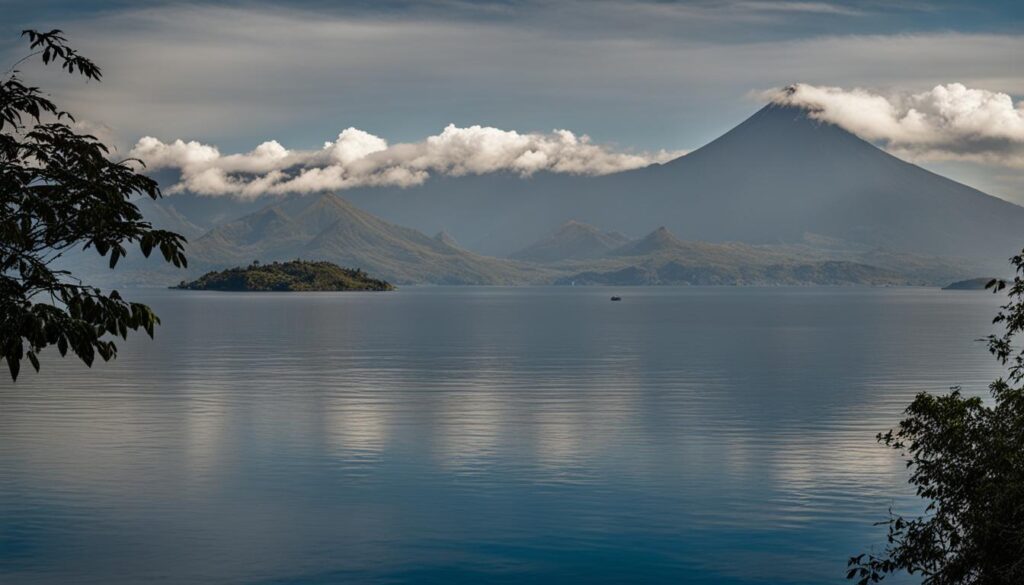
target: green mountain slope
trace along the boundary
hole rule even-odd
[[[552,284],[711,284],[715,285],[834,284],[941,284],[976,274],[950,260],[890,252],[833,238],[807,235],[798,243],[759,245],[732,242],[714,243],[682,240],[663,226],[634,242],[573,221],[520,254],[534,261],[491,258],[463,250],[447,232],[431,237],[411,228],[396,226],[359,209],[335,194],[284,199],[237,219],[220,224],[202,236],[191,240],[188,247],[189,271],[177,271],[159,262],[130,253],[115,272],[106,268],[105,261],[92,253],[77,253],[66,258],[72,270],[94,282],[122,285],[167,285],[233,266],[245,266],[257,259],[264,263],[297,259],[325,261],[360,269],[398,284],[503,285]]]
[[[415,230],[390,224],[356,208],[337,195],[327,194],[293,199],[274,204],[237,220],[222,224],[194,242],[189,249],[190,259],[204,265],[230,265],[257,259],[263,261],[292,259],[323,260],[360,268],[397,283],[462,284],[521,284],[549,281],[548,271],[520,263],[476,255],[453,245],[445,238],[431,238]]]
[[[793,262],[760,265],[754,264],[695,264],[677,260],[652,260],[605,270],[588,270],[557,279],[556,284],[593,285],[705,285],[755,286],[776,285],[869,285],[873,286],[923,284],[892,271],[876,267],[845,261]]]
[[[626,236],[613,232],[604,232],[593,226],[572,220],[564,223],[549,236],[511,255],[511,258],[532,262],[547,263],[568,260],[580,260],[600,257],[630,241]]]
[[[386,281],[372,278],[360,270],[347,269],[328,262],[309,262],[296,260],[291,262],[263,264],[254,263],[244,268],[238,267],[220,271],[212,271],[191,282],[182,281],[176,288],[192,290],[249,291],[267,292],[272,291],[387,291],[395,288]]]
[[[714,243],[681,240],[665,227],[659,227],[648,235],[612,250],[603,257],[589,261],[560,263],[552,265],[566,274],[555,281],[560,284],[653,285],[922,285],[941,281],[944,275],[961,273],[960,268],[937,259],[920,258],[907,255],[887,255],[875,250],[860,250],[834,241],[832,249],[811,246],[775,245],[752,245],[732,242]],[[883,261],[878,263],[865,261],[867,257]]]

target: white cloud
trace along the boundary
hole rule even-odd
[[[819,86],[895,87],[918,93],[950,80],[1024,97],[1024,76],[1019,75],[1024,36],[998,27],[933,27],[914,11],[940,10],[933,3],[859,4],[813,0],[698,2],[555,0],[480,3],[448,0],[410,11],[361,10],[351,2],[336,10],[276,9],[268,5],[216,6],[199,3],[166,3],[102,12],[63,23],[75,47],[104,67],[104,83],[83,85],[79,78],[34,67],[26,72],[78,118],[104,123],[129,146],[138,136],[189,137],[238,153],[270,136],[304,145],[337,120],[351,120],[399,141],[417,140],[452,121],[463,127],[480,120],[501,128],[586,127],[598,141],[614,140],[643,149],[693,147],[722,134],[753,111],[743,96],[752,88],[778,87],[799,80]],[[938,162],[933,166],[986,191],[1008,191],[990,180],[989,166]],[[469,14],[444,8],[462,5]],[[24,26],[46,27],[45,19]],[[1008,196],[1019,197],[1019,185]]]
[[[341,132],[335,141],[326,143],[321,150],[288,150],[276,141],[264,142],[248,153],[224,155],[214,146],[180,139],[165,143],[149,135],[139,140],[129,155],[144,161],[149,169],[173,168],[180,171],[181,179],[168,192],[186,191],[209,196],[231,195],[248,198],[270,194],[305,193],[369,186],[410,186],[423,183],[432,174],[458,176],[506,171],[528,176],[540,171],[589,175],[607,174],[640,167],[682,156],[684,152],[663,150],[653,153],[632,153],[616,152],[604,146],[592,144],[587,135],[578,136],[567,130],[556,130],[550,133],[521,133],[476,125],[468,127],[448,125],[442,132],[419,142],[388,145],[384,139],[351,127]]]
[[[42,79],[61,104],[80,117],[106,123],[121,136],[188,136],[221,145],[253,144],[265,135],[284,139],[313,136],[326,120],[352,119],[407,141],[454,121],[462,125],[481,120],[500,127],[548,128],[566,124],[643,147],[691,146],[736,123],[749,107],[741,98],[750,88],[778,86],[799,80],[821,85],[897,86],[919,90],[954,78],[969,85],[1024,95],[1018,63],[1024,44],[1023,35],[916,31],[891,35],[843,34],[843,28],[810,27],[826,35],[781,34],[774,26],[791,27],[793,18],[818,18],[817,13],[844,9],[849,3],[736,0],[724,3],[540,1],[537,10],[510,9],[515,17],[475,20],[472,26],[430,13],[366,14],[354,9],[310,12],[246,6],[228,8],[176,3],[100,14],[65,27],[76,47],[104,67],[104,82],[84,87],[78,78],[55,74]],[[842,20],[861,23],[861,16]]]
[[[166,144],[155,138],[147,136],[140,139],[130,152],[131,156],[141,159],[149,166],[153,168],[162,168],[176,166],[196,165],[219,158],[221,153],[214,147],[207,146],[195,141],[185,142],[179,139],[171,143]]]
[[[838,125],[868,140],[881,143],[896,154],[918,160],[962,160],[1024,168],[1024,102],[1015,103],[1009,94],[981,89],[969,88],[960,83],[950,83],[917,93],[898,93],[886,94],[859,88],[848,90],[837,87],[797,84],[782,90],[772,90],[767,97],[776,103],[808,108],[813,118]]]

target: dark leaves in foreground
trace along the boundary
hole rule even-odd
[[[861,554],[850,559],[847,577],[862,585],[877,582],[891,574],[902,572],[920,576],[923,585],[1018,585],[1024,582],[1024,388],[1024,351],[1013,349],[1013,339],[1024,330],[1024,254],[1010,259],[1017,271],[1012,283],[992,281],[987,286],[996,293],[1008,288],[1008,300],[993,321],[1006,327],[1003,334],[988,337],[988,348],[1001,364],[1008,366],[1008,375],[990,384],[992,403],[987,404],[979,397],[964,398],[957,387],[948,395],[919,394],[908,408],[897,429],[878,435],[879,442],[904,454],[916,494],[928,502],[924,515],[907,518],[889,511],[887,544],[882,554]]]
[[[15,68],[0,80],[0,356],[16,380],[25,358],[37,372],[40,366],[39,355],[44,348],[54,345],[63,357],[70,351],[90,366],[97,356],[106,361],[116,356],[117,348],[110,336],[126,338],[128,330],[144,329],[151,337],[159,319],[147,306],[126,301],[115,291],[106,294],[77,280],[69,271],[55,269],[52,264],[73,248],[92,249],[108,259],[111,269],[129,252],[126,246],[137,244],[145,257],[158,248],[165,261],[182,268],[188,264],[183,254],[184,238],[172,232],[154,229],[145,221],[131,199],[141,196],[155,199],[161,196],[157,182],[135,171],[140,163],[134,160],[111,161],[109,149],[92,135],[76,133],[65,121],[74,121],[37,88],[24,84]],[[46,32],[24,31],[34,55],[40,55],[44,64],[56,63],[66,71],[99,81],[102,71],[67,45],[60,30]]]

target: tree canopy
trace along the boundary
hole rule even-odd
[[[262,264],[257,260],[247,267],[239,267],[209,272],[192,282],[182,281],[176,288],[196,290],[247,291],[292,291],[296,292],[311,291],[384,291],[395,290],[391,284],[383,280],[373,278],[358,268],[354,269],[346,268],[324,261],[305,261],[297,259],[289,262],[274,262]]]
[[[1005,326],[1002,334],[988,337],[988,348],[1001,364],[1008,366],[1008,375],[990,384],[992,400],[989,405],[979,397],[966,397],[957,389],[942,397],[921,392],[907,409],[906,416],[895,429],[878,436],[879,442],[904,454],[917,495],[928,501],[924,515],[909,518],[889,512],[887,544],[882,554],[861,554],[850,559],[847,577],[861,585],[876,582],[891,574],[903,572],[921,576],[923,585],[1018,585],[1024,582],[1024,387],[1024,350],[1014,350],[1013,341],[1024,328],[1024,254],[1011,259],[1017,273],[1008,289],[1008,302],[1002,306],[993,322]],[[1007,282],[993,280],[987,284],[995,293],[1007,289]]]
[[[44,33],[28,29],[21,34],[28,39],[31,53],[12,67],[0,80],[0,359],[6,362],[12,378],[17,379],[24,358],[38,371],[40,353],[44,348],[55,345],[62,356],[70,351],[91,367],[96,355],[106,361],[116,356],[117,347],[112,337],[127,338],[128,331],[142,329],[152,336],[159,319],[147,305],[124,300],[116,290],[107,294],[75,277],[70,271],[56,268],[54,263],[72,248],[83,248],[108,258],[111,269],[128,253],[126,246],[137,244],[145,257],[157,248],[167,262],[179,267],[186,266],[183,236],[151,227],[131,200],[140,197],[160,198],[159,184],[139,172],[142,162],[132,159],[114,160],[110,149],[94,136],[76,132],[72,115],[59,108],[40,88],[25,84],[16,67],[33,57],[40,57],[44,65],[56,64],[67,72],[98,82],[101,78],[101,68],[69,47],[60,29]]]

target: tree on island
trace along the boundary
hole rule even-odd
[[[957,389],[942,397],[921,392],[907,409],[897,429],[878,435],[879,442],[904,454],[917,495],[929,501],[923,515],[909,518],[889,512],[887,545],[882,555],[862,554],[850,559],[847,577],[862,585],[879,581],[888,575],[903,572],[921,576],[923,585],[1018,585],[1024,582],[1024,386],[1024,350],[1014,350],[1013,340],[1024,328],[1024,254],[1010,259],[1017,272],[1008,290],[1008,301],[993,320],[1006,328],[1002,335],[989,335],[988,348],[1001,364],[1008,367],[1008,375],[991,383],[992,405],[986,405],[980,397],[965,398]],[[986,286],[996,292],[1006,289],[1007,282],[993,280]]]
[[[162,197],[157,182],[135,171],[142,162],[132,159],[111,161],[109,148],[92,135],[77,133],[70,124],[75,119],[52,102],[39,88],[23,84],[16,66],[39,55],[44,65],[57,64],[69,74],[79,73],[88,80],[100,81],[100,68],[68,46],[60,30],[41,33],[29,29],[21,34],[29,40],[30,54],[14,65],[0,80],[0,359],[6,362],[13,380],[17,378],[24,358],[38,371],[40,351],[54,344],[62,356],[71,351],[90,367],[97,355],[106,361],[116,356],[117,346],[106,336],[126,338],[128,330],[144,329],[151,337],[159,319],[147,305],[125,301],[115,290],[107,294],[52,264],[66,252],[79,246],[109,257],[110,269],[127,254],[126,245],[137,243],[145,257],[157,248],[166,261],[178,267],[186,266],[183,237],[170,231],[153,229],[131,201],[135,196]]]
[[[238,267],[209,272],[192,282],[183,281],[175,288],[193,290],[245,291],[256,292],[285,291],[298,292],[327,291],[392,291],[395,287],[386,281],[371,277],[359,268],[353,269],[342,267],[327,261],[305,261],[297,259],[293,261],[262,263],[256,260],[246,267]]]

